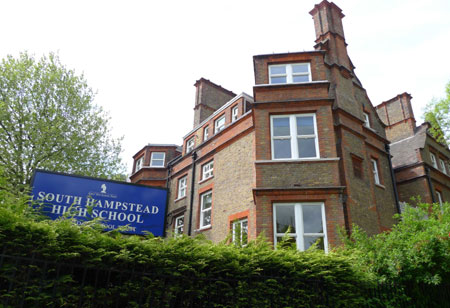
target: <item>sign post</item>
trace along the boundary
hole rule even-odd
[[[140,185],[123,182],[71,175],[40,170],[36,170],[32,182],[33,203],[42,206],[44,214],[55,220],[65,214],[72,216],[80,223],[97,217],[101,218],[106,231],[112,230],[122,227],[124,233],[142,235],[149,232],[156,236],[163,236],[165,215],[167,200],[167,189]]]

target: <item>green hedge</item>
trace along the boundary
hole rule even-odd
[[[187,301],[197,307],[230,307],[230,302],[235,307],[300,307],[304,305],[325,306],[332,302],[334,307],[358,307],[367,297],[366,286],[370,286],[369,277],[353,268],[351,257],[317,251],[303,253],[293,250],[273,250],[264,239],[258,239],[242,249],[226,243],[214,244],[200,237],[194,238],[185,237],[164,239],[151,237],[124,236],[117,232],[103,233],[95,223],[78,226],[70,219],[53,221],[38,219],[25,208],[16,207],[12,210],[4,205],[0,210],[0,240],[4,255],[20,256],[26,259],[14,259],[4,258],[0,273],[0,299],[9,301],[18,300],[27,302],[26,307],[38,306],[44,303],[70,307],[78,305],[89,307],[95,302],[105,304],[124,300],[125,307],[139,301],[150,307],[186,306]],[[13,274],[15,281],[11,283]]]

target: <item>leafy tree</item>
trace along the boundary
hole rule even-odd
[[[430,123],[432,127],[430,129],[431,134],[441,143],[450,144],[450,81],[446,86],[446,97],[439,99],[434,99],[425,107],[425,111],[424,116],[425,120]]]
[[[441,207],[438,203],[432,205],[420,203],[415,207],[406,207],[399,223],[394,226],[391,231],[369,237],[360,228],[354,227],[351,238],[345,241],[344,250],[354,257],[355,263],[361,269],[376,276],[381,281],[393,281],[404,284],[409,283],[421,283],[433,285],[450,283],[450,203],[444,203]]]
[[[109,124],[109,118],[100,107],[93,103],[94,94],[82,75],[78,76],[71,70],[62,65],[57,55],[52,53],[37,59],[25,52],[17,58],[10,56],[0,62],[0,163],[4,168],[3,172],[8,181],[8,188],[19,187],[30,183],[34,168],[100,177],[113,177],[125,171],[119,155],[121,150],[121,139],[112,139]]]

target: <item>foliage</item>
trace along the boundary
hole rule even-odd
[[[438,140],[436,141],[446,144],[450,144],[450,81],[446,86],[445,92],[447,97],[439,99],[433,99],[425,108],[424,116],[425,120],[431,124],[431,128],[429,130],[433,136]]]
[[[111,177],[124,172],[119,156],[121,150],[120,139],[113,139],[110,134],[107,117],[100,107],[93,104],[94,93],[88,86],[83,76],[77,76],[73,70],[68,69],[60,63],[58,56],[52,53],[37,60],[25,52],[17,58],[9,56],[0,63],[0,164],[4,166],[4,172],[8,180],[6,188],[10,189],[30,183],[33,170],[39,168],[47,170],[82,174],[88,176]]]
[[[0,300],[20,299],[23,291],[27,294],[26,300],[30,307],[43,301],[51,305],[72,307],[81,296],[101,301],[106,306],[114,299],[120,298],[126,300],[124,306],[131,307],[129,295],[139,299],[140,290],[151,292],[152,296],[142,299],[150,307],[166,307],[152,301],[158,298],[175,307],[184,307],[189,300],[197,300],[195,307],[228,307],[232,300],[234,307],[284,307],[304,305],[309,302],[322,303],[326,300],[335,303],[334,307],[358,306],[365,298],[361,287],[370,284],[366,275],[353,269],[349,257],[332,253],[326,254],[317,250],[303,253],[290,249],[273,250],[264,238],[259,238],[242,248],[232,244],[213,244],[200,236],[195,238],[185,237],[162,239],[150,236],[146,238],[122,235],[117,232],[102,232],[95,223],[78,226],[70,218],[54,221],[35,219],[3,205],[0,209],[0,240],[4,254],[19,256],[33,260],[31,265],[16,264],[14,260],[5,259],[0,274]],[[9,285],[7,277],[13,274],[29,280],[8,291]],[[79,269],[74,264],[85,266],[88,270]],[[177,305],[170,301],[184,301]],[[51,262],[62,264],[58,267]],[[214,304],[205,304],[214,300]]]
[[[419,203],[417,207],[409,207],[402,213],[400,222],[393,227],[392,231],[383,233],[370,237],[365,234],[361,229],[355,226],[350,238],[345,241],[343,252],[354,256],[356,264],[363,270],[370,273],[382,281],[394,281],[401,284],[419,283],[436,285],[441,284],[450,284],[450,203],[444,203],[442,207],[438,204],[431,205]]]

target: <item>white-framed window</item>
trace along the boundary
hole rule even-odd
[[[371,127],[370,124],[370,117],[369,113],[363,112],[364,120],[364,126],[369,128]]]
[[[202,170],[202,180],[208,179],[209,178],[213,176],[213,169],[214,161],[211,161],[203,165]]]
[[[282,84],[291,83],[310,82],[311,80],[310,63],[293,63],[291,64],[285,64],[269,65],[269,76],[270,84]]]
[[[191,152],[194,148],[195,144],[195,137],[193,137],[187,141],[186,146],[186,153],[187,153]]]
[[[232,242],[236,244],[236,245],[245,246],[248,242],[248,220],[249,219],[245,218],[232,222]]]
[[[140,157],[137,161],[136,159],[135,168],[134,172],[136,172],[140,170],[143,166],[144,158],[144,156]]]
[[[203,131],[203,141],[206,141],[209,137],[209,126],[206,126]]]
[[[150,167],[164,167],[165,161],[165,152],[152,152],[151,157]]]
[[[187,184],[187,176],[184,176],[178,180],[178,194],[177,199],[182,198],[186,196]]]
[[[211,219],[212,199],[212,191],[210,191],[205,193],[200,196],[201,201],[200,216],[200,229],[206,228],[211,226]]]
[[[433,167],[437,169],[438,168],[437,163],[436,157],[435,154],[434,154],[430,152],[430,157]]]
[[[239,111],[238,106],[236,106],[232,108],[232,114],[231,118],[232,122],[235,122],[236,121],[238,117],[238,113]]]
[[[440,169],[443,173],[447,174],[446,165],[445,167],[445,162],[441,159],[439,159]]]
[[[214,133],[216,134],[225,128],[225,115],[223,115],[215,121],[215,128]]]
[[[277,115],[271,116],[271,137],[272,159],[302,159],[319,158],[319,148],[315,114],[297,114],[295,115]]]
[[[175,218],[174,231],[175,236],[179,235],[178,236],[183,234],[184,230],[184,215],[182,215]]]
[[[379,173],[378,162],[377,160],[372,158],[371,161],[373,174],[374,176],[374,180],[375,184],[381,185],[380,180]]]
[[[282,240],[283,236],[287,235],[294,245],[295,243],[298,250],[304,251],[315,243],[321,249],[328,251],[327,235],[326,228],[325,208],[323,203],[275,203],[273,207],[274,235],[274,241],[275,247]]]

